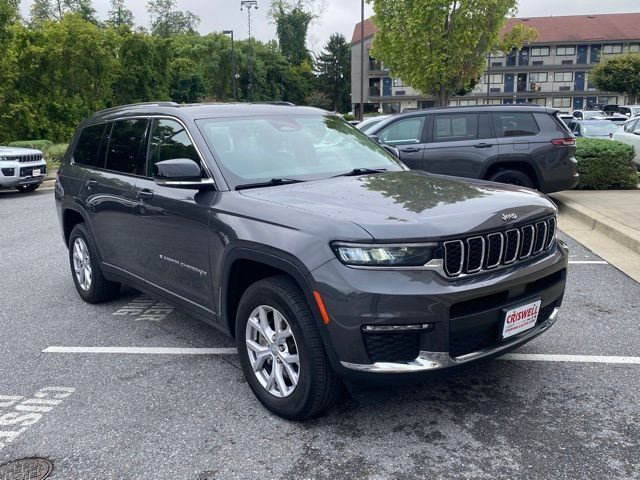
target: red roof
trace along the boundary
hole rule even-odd
[[[518,18],[508,19],[504,30],[508,31],[518,22],[535,28],[538,32],[537,43],[605,41],[640,39],[640,13],[617,13],[615,14],[579,15],[567,16]],[[370,19],[365,19],[365,39],[373,35],[378,29],[372,24]],[[361,38],[360,31],[360,21],[353,31],[352,43],[359,42]]]

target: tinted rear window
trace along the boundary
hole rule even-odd
[[[148,121],[147,119],[132,119],[128,120],[121,120],[114,122],[108,147],[106,163],[106,169],[122,173],[135,174],[141,175],[143,173],[146,153],[145,143]]]
[[[498,112],[496,113],[492,113],[493,120],[496,131],[496,135],[499,137],[507,137],[526,136],[537,135],[540,130],[536,122],[532,113],[518,112]]]
[[[105,124],[99,124],[86,127],[81,133],[74,151],[73,158],[74,163],[76,164],[94,167],[97,166],[98,153],[103,133],[105,128]]]

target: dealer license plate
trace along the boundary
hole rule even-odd
[[[502,338],[505,339],[528,330],[535,326],[538,316],[541,304],[541,300],[539,300],[534,302],[524,305],[518,307],[507,311],[505,315],[502,334]]]
[[[33,177],[40,176],[41,174],[41,170],[39,169],[33,169],[32,171],[32,175]]]

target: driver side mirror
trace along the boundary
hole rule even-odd
[[[633,133],[635,134],[633,135],[639,135],[640,137],[640,129],[635,129]]]
[[[153,174],[155,183],[162,186],[177,188],[188,188],[199,189],[205,186],[213,185],[213,180],[208,178],[201,178],[201,167],[194,160],[183,158],[179,158],[161,161],[153,165]]]
[[[400,159],[400,153],[397,147],[385,144],[381,144],[382,149],[383,148],[393,155],[395,158]]]

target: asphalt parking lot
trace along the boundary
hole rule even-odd
[[[567,295],[558,321],[552,330],[514,353],[538,356],[498,360],[425,385],[394,388],[386,401],[364,406],[347,399],[324,416],[305,423],[291,423],[270,415],[255,399],[242,376],[237,356],[230,350],[215,350],[223,354],[173,354],[165,348],[234,348],[234,343],[212,328],[173,309],[143,297],[136,291],[124,289],[119,300],[103,305],[85,305],[75,291],[56,218],[51,191],[25,195],[0,192],[0,464],[24,457],[45,457],[54,462],[53,479],[337,479],[636,479],[640,477],[640,364],[606,359],[597,362],[591,356],[640,357],[640,285],[564,235],[572,250]],[[69,349],[52,347],[102,347],[106,353],[73,353]],[[145,353],[124,353],[112,347],[154,347]]]

